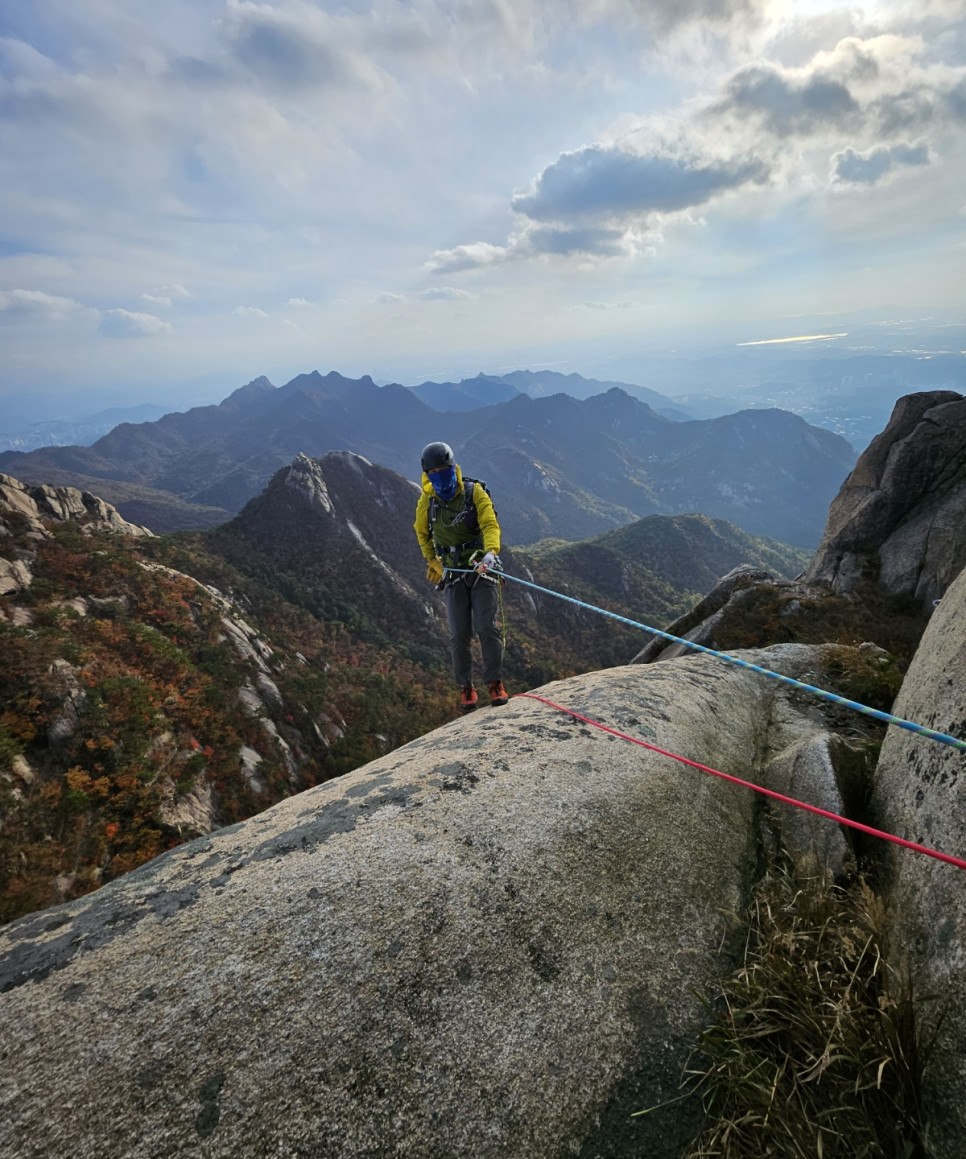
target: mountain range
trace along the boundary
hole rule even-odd
[[[506,542],[521,544],[549,537],[584,539],[647,515],[697,512],[732,522],[749,532],[807,548],[817,545],[828,504],[854,461],[854,451],[845,440],[780,410],[748,411],[709,420],[672,421],[617,386],[582,400],[562,393],[535,399],[519,392],[507,401],[469,411],[434,412],[407,387],[315,372],[301,375],[278,388],[262,376],[216,405],[170,414],[154,422],[120,425],[90,447],[51,447],[27,453],[0,453],[0,469],[28,482],[70,485],[94,491],[115,504],[125,517],[158,531],[223,522],[262,490],[275,471],[301,453],[313,456],[346,449],[413,479],[418,476],[418,452],[426,442],[441,438],[452,445],[467,474],[487,480],[497,498]]]
[[[577,399],[585,399],[616,388],[647,404],[659,414],[673,421],[682,421],[694,417],[669,397],[649,388],[626,383],[586,378],[576,373],[564,374],[548,370],[536,371],[520,370],[501,375],[488,375],[481,372],[473,378],[452,382],[426,382],[410,388],[417,397],[433,409],[439,411],[462,411],[508,401],[520,393],[534,399],[557,394],[565,394]]]

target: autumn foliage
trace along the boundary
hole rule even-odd
[[[15,529],[3,546],[29,559],[34,578],[27,590],[0,602],[0,922],[91,890],[203,831],[243,819],[291,793],[343,773],[439,724],[449,713],[444,679],[353,638],[344,625],[323,623],[267,590],[244,596],[245,608],[232,601],[246,580],[207,556],[197,540],[135,540],[106,533],[85,534],[76,524],[52,525],[50,539],[39,540]],[[241,654],[224,621],[243,619],[267,651],[261,663]],[[266,676],[278,691],[278,703],[239,694]],[[180,570],[193,562],[225,584],[219,593]],[[245,774],[242,749],[258,754],[257,779]]]

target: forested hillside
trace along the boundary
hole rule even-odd
[[[284,796],[349,770],[439,724],[449,712],[441,673],[362,640],[341,622],[324,623],[262,586],[208,560],[223,586],[220,593],[170,565],[186,562],[187,548],[164,540],[136,540],[104,532],[87,535],[74,523],[53,524],[48,538],[31,544],[33,581],[0,621],[0,771],[0,873],[0,922],[49,903],[83,894],[185,840],[251,815]],[[20,526],[13,543],[30,533]]]

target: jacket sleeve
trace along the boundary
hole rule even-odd
[[[431,561],[437,557],[432,541],[429,525],[429,495],[423,491],[417,503],[414,529],[422,554],[427,561]]]
[[[501,545],[501,531],[491,498],[482,486],[476,485],[474,491],[473,500],[477,510],[478,521],[485,551],[499,553]]]

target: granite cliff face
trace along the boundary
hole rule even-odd
[[[101,1157],[153,1152],[226,1156],[474,1155],[488,1157],[588,1154],[675,1157],[701,1117],[697,1102],[677,1102],[640,1120],[631,1112],[676,1099],[683,1064],[706,1015],[697,995],[734,962],[744,936],[732,923],[755,879],[762,813],[755,795],[594,729],[534,700],[520,699],[451,723],[338,780],[160,858],[82,900],[29,916],[0,930],[0,1007],[6,1056],[17,1063],[3,1068],[0,1150],[27,1158],[70,1153]],[[825,807],[841,809],[827,723],[780,685],[700,657],[683,664],[611,669],[542,688],[550,699],[682,754],[783,789],[804,784]],[[833,827],[809,821],[788,830],[789,844],[803,856],[839,864],[849,840]],[[788,645],[748,657],[796,677],[821,670],[824,650]]]
[[[917,1027],[923,1052],[932,1039],[923,1085],[927,1117],[929,1154],[936,1159],[960,1159],[966,1134],[966,895],[963,870],[925,858],[889,850],[890,899],[896,914],[892,951],[894,961],[907,970],[919,1002]],[[889,729],[876,771],[872,804],[873,823],[961,858],[966,856],[966,753],[951,747],[926,743],[906,731]],[[897,700],[895,712],[966,740],[966,574],[964,570],[948,589],[933,615]]]
[[[886,429],[867,447],[832,504],[821,545],[804,578],[806,582],[825,585],[838,594],[855,591],[863,580],[873,580],[888,594],[908,597],[926,606],[939,599],[966,563],[966,398],[953,392],[939,391],[906,396],[898,401]]]
[[[7,524],[13,519],[26,526],[29,535],[36,540],[50,537],[44,521],[72,522],[87,533],[96,530],[104,530],[139,537],[152,536],[152,532],[146,528],[130,523],[121,517],[114,507],[88,492],[71,487],[27,486],[11,476],[0,474],[0,530],[8,536],[8,549],[0,559],[0,596],[26,591],[33,579],[31,566],[35,555],[34,551],[20,549],[10,550]],[[0,539],[0,551],[4,545]]]

